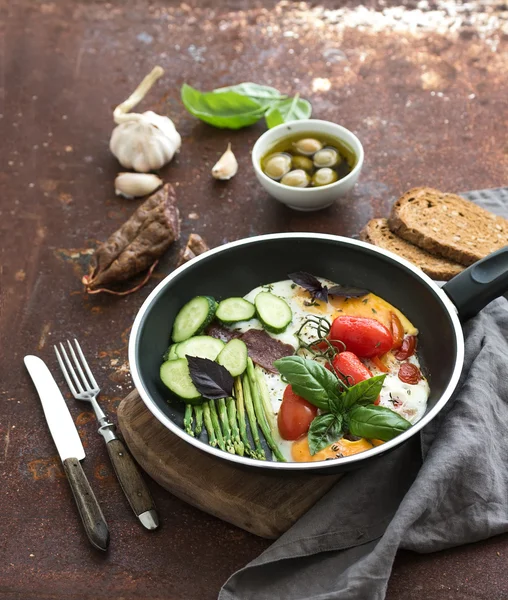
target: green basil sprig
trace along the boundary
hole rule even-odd
[[[263,115],[265,110],[257,101],[233,91],[203,93],[184,83],[181,92],[182,101],[189,112],[201,120],[214,126],[220,128],[238,129],[256,123]]]
[[[202,92],[186,84],[182,85],[181,94],[182,102],[187,110],[193,115],[205,122],[219,128],[237,129],[254,124],[265,115],[267,124],[269,128],[282,123],[311,117],[312,108],[310,103],[297,95],[293,98],[289,98],[281,93],[275,88],[249,82],[216,89],[210,92]]]
[[[360,437],[389,441],[410,427],[411,423],[391,409],[373,404],[381,391],[386,375],[381,375],[370,378],[341,391],[336,377],[316,361],[296,356],[289,356],[276,361],[274,365],[292,387],[295,393],[301,396],[323,412],[312,420],[308,434],[308,440],[311,456],[338,440],[347,432]]]
[[[266,113],[265,118],[268,129],[283,123],[296,120],[301,120],[310,118],[312,111],[312,107],[309,101],[301,98],[296,94],[294,98],[290,98],[277,103],[273,104]]]
[[[342,393],[339,400],[343,410],[348,410],[356,404],[360,405],[373,404],[378,397],[381,391],[386,376],[385,374],[372,377],[352,386],[346,391]]]
[[[308,431],[308,442],[311,455],[313,455],[324,448],[336,442],[342,438],[344,433],[342,429],[343,420],[341,416],[330,413],[327,413],[316,416],[313,420]]]
[[[398,413],[386,407],[373,405],[366,406],[354,406],[348,414],[348,427],[350,432],[354,435],[369,438],[380,439],[384,441],[388,441],[407,430],[411,424]]]

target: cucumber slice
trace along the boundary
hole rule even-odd
[[[190,376],[188,365],[186,359],[175,359],[163,363],[160,368],[160,376],[162,381],[169,389],[173,393],[186,403],[193,404],[202,404],[204,400],[194,385]]]
[[[248,353],[246,344],[241,339],[232,339],[224,347],[217,357],[216,362],[226,368],[233,377],[236,377],[242,374],[246,370]]]
[[[217,303],[214,298],[207,296],[199,296],[194,298],[184,305],[177,315],[174,322],[172,336],[173,342],[182,342],[201,332],[213,320],[217,307]]]
[[[241,321],[249,320],[253,318],[256,310],[254,305],[243,298],[239,297],[232,297],[224,300],[219,303],[216,313],[216,316],[222,323],[229,324]]]
[[[292,320],[292,311],[286,301],[279,297],[269,292],[260,292],[255,299],[255,305],[258,317],[267,331],[275,333],[280,333],[284,331]]]
[[[183,358],[187,355],[195,357],[206,358],[215,361],[217,357],[224,347],[225,345],[223,341],[209,336],[196,336],[178,344],[176,350],[177,357]]]
[[[169,346],[169,347],[166,351],[163,356],[163,361],[172,360],[179,358],[177,354],[176,353],[176,348],[178,344],[173,344]]]

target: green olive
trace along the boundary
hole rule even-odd
[[[311,156],[323,148],[323,144],[319,140],[312,138],[303,138],[293,143],[294,149],[300,154],[307,156]]]
[[[289,186],[294,187],[298,187],[303,188],[308,186],[310,182],[310,178],[307,172],[302,169],[297,169],[289,172],[281,179],[280,183]]]
[[[313,163],[316,168],[329,167],[334,167],[338,165],[343,160],[339,153],[335,148],[331,147],[325,147],[314,154],[313,159]]]
[[[292,156],[292,169],[302,169],[307,172],[312,173],[314,169],[313,163],[311,159],[305,156]]]
[[[265,159],[263,169],[264,173],[269,177],[275,180],[280,180],[284,175],[290,171],[292,158],[290,154],[280,152],[269,156]]]
[[[336,182],[338,179],[338,175],[333,169],[325,167],[317,170],[314,174],[312,178],[312,182],[314,186],[322,186],[330,184]]]

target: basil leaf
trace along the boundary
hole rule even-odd
[[[239,129],[256,123],[264,114],[265,108],[249,97],[230,91],[216,93],[212,92],[203,93],[184,83],[181,90],[182,101],[185,107],[192,115],[209,124],[219,128]]]
[[[324,367],[316,361],[296,356],[288,356],[275,361],[274,365],[292,387],[295,393],[301,396],[315,406],[323,410],[328,410],[330,399],[338,396],[338,385],[337,378]]]
[[[190,356],[186,355],[185,357],[188,363],[190,376],[195,387],[203,397],[210,399],[217,399],[231,397],[232,395],[234,382],[233,378],[227,369],[221,365],[209,359]]]
[[[287,274],[290,279],[311,293],[313,297],[328,303],[328,296],[330,295],[348,298],[364,296],[370,292],[364,288],[349,287],[338,285],[334,285],[329,288],[321,283],[314,275],[303,271]]]
[[[385,407],[372,405],[366,406],[356,406],[351,409],[347,416],[347,422],[350,433],[357,436],[388,441],[407,430],[411,427],[411,423],[395,412]]]
[[[363,405],[372,404],[376,400],[380,393],[387,374],[383,374],[369,378],[352,386],[346,391],[341,394],[340,401],[343,410],[349,410],[354,404]]]
[[[288,274],[288,278],[301,287],[310,292],[313,298],[316,298],[324,302],[328,302],[328,288],[321,283],[314,275],[303,271]]]
[[[311,423],[308,433],[308,441],[310,454],[313,455],[342,438],[342,417],[337,417],[333,414],[327,413],[315,417]]]
[[[329,411],[338,417],[338,416],[342,417],[345,411],[343,398],[346,392],[342,392],[335,397],[331,398],[329,402]]]
[[[265,116],[266,123],[269,128],[276,127],[274,126],[296,120],[309,119],[312,113],[312,106],[307,100],[300,98],[298,94],[294,98],[290,98],[273,105],[267,112]]]
[[[235,85],[216,89],[212,93],[220,93],[230,91],[237,93],[250,98],[265,107],[271,106],[275,102],[283,100],[287,98],[287,96],[283,95],[275,88],[250,82],[246,82]]]
[[[368,290],[361,288],[341,286],[342,285],[334,285],[328,289],[328,294],[330,295],[348,298],[353,298],[360,297],[366,295],[370,293]]]

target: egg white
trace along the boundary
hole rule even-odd
[[[292,310],[293,316],[292,320],[284,332],[277,334],[270,333],[271,337],[290,345],[297,350],[300,344],[296,334],[306,319],[316,314],[311,313],[305,305],[309,300],[307,296],[302,294],[302,288],[294,283],[290,280],[286,280],[262,286],[256,288],[247,294],[244,298],[253,304],[256,297],[260,292],[269,291],[273,294],[285,300]],[[234,328],[240,332],[244,332],[250,329],[264,329],[258,318],[253,319],[236,324]],[[330,324],[334,313],[334,307],[328,304],[321,303],[323,309],[319,314],[327,319]],[[309,327],[306,331],[302,332],[302,336],[305,341],[309,341],[315,338],[315,332]],[[319,279],[324,283],[330,285],[334,284],[323,279]]]

